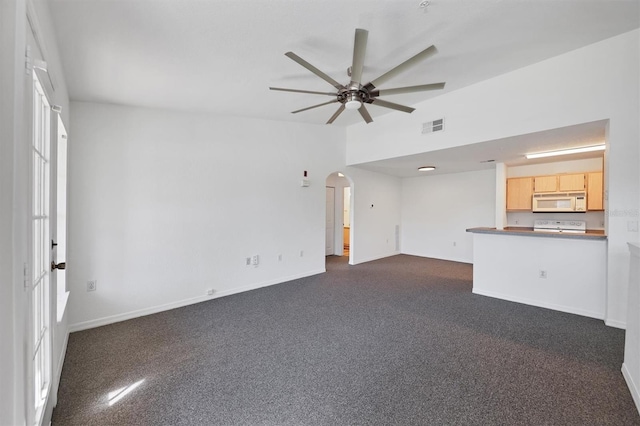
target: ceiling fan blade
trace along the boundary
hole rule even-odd
[[[341,89],[343,86],[329,76],[318,69],[294,53],[292,52],[286,52],[285,55],[307,69],[318,76],[326,81],[338,89]]]
[[[338,100],[336,99],[334,100],[333,100],[319,104],[301,109],[294,111],[292,111],[292,115],[293,114],[316,108],[322,106],[338,102]]]
[[[418,92],[422,91],[439,90],[443,89],[445,86],[445,83],[437,83],[397,88],[375,90],[369,94],[374,97],[408,93]]]
[[[372,122],[373,121],[368,111],[363,104],[358,110],[360,114],[364,120],[367,124]]]
[[[378,98],[374,98],[370,102],[376,105],[409,113],[413,112],[415,109],[413,108],[394,103],[382,100]]]
[[[386,72],[386,73],[377,78],[366,85],[367,89],[372,89],[380,85],[399,74],[405,71],[419,62],[425,59],[430,56],[434,55],[437,51],[436,47],[432,45],[419,53],[408,59],[399,65]]]
[[[269,87],[270,90],[278,91],[293,92],[298,93],[315,94],[322,95],[337,96],[337,93],[325,92],[312,91],[295,89],[281,88],[273,87]]]
[[[345,109],[344,105],[341,105],[339,108],[331,117],[327,122],[326,124],[332,124],[335,120]]]
[[[355,35],[353,57],[351,72],[351,85],[359,88],[361,81],[362,73],[366,50],[368,35],[368,31],[363,29],[356,29]]]

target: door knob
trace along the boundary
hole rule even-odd
[[[66,270],[66,262],[62,262],[58,264],[52,261],[51,264],[51,270],[53,271],[56,269]]]

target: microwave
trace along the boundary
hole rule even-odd
[[[532,204],[532,208],[533,212],[586,212],[586,192],[578,192],[554,193],[537,193],[533,195]]]

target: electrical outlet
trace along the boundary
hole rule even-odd
[[[87,292],[94,291],[98,290],[97,289],[97,280],[90,280],[92,281],[87,281]]]
[[[539,273],[539,278],[546,279],[547,277],[547,271],[545,270],[540,270]]]
[[[254,255],[251,260],[252,265],[257,266],[259,263],[259,255]]]
[[[212,295],[214,294],[214,290],[212,289],[208,289],[207,291],[207,295],[211,296]]]
[[[247,257],[246,260],[246,266],[250,266],[252,261],[251,257]]]

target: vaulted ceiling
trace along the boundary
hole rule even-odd
[[[285,56],[285,52],[292,51],[341,83],[348,83],[347,68],[351,64],[355,28],[370,30],[362,80],[369,81],[430,45],[435,44],[439,53],[386,83],[383,87],[398,87],[446,81],[445,91],[388,96],[387,100],[410,106],[444,92],[458,89],[475,83],[631,30],[639,26],[638,0],[436,0],[422,2],[418,0],[216,0],[49,0],[71,100],[99,102],[190,111],[202,111],[268,119],[324,124],[337,108],[336,103],[293,115],[291,111],[327,101],[323,96],[269,91],[269,85],[317,91],[330,91],[332,86]],[[349,111],[338,118],[333,125],[344,126],[362,121],[359,114]],[[383,114],[404,114],[372,105],[369,110],[374,119]]]

